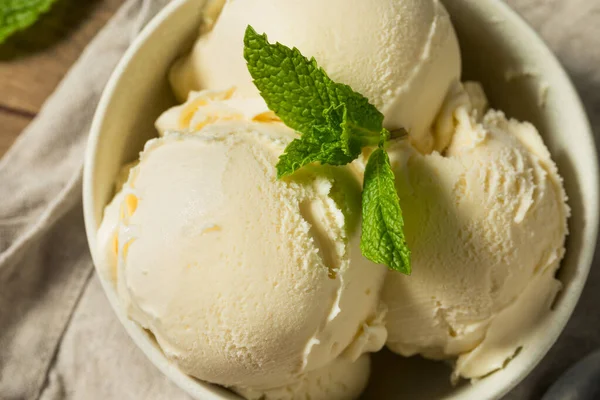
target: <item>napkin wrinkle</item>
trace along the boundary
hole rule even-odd
[[[150,1],[143,1],[140,9],[135,17],[135,21],[133,25],[130,40],[133,41],[137,35],[154,16],[166,5],[171,1],[169,0],[152,0]]]

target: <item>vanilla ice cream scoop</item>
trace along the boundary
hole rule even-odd
[[[250,24],[260,33],[265,32],[271,42],[277,41],[289,47],[296,46],[306,57],[314,57],[333,80],[350,85],[356,91],[366,96],[385,116],[384,125],[389,129],[404,127],[410,131],[412,141],[423,153],[441,149],[436,137],[430,133],[430,128],[451,85],[459,79],[461,66],[458,43],[447,12],[438,0],[380,0],[374,1],[352,0],[252,0],[236,1],[230,0],[224,2],[220,15],[209,18],[191,53],[176,63],[171,70],[170,79],[177,97],[183,102],[191,90],[218,89],[235,85],[243,95],[258,95],[243,57],[243,38],[246,27]]]
[[[99,237],[102,255],[116,251],[116,265],[107,262],[105,276],[113,277],[122,305],[130,318],[153,333],[165,355],[187,373],[197,378],[243,391],[266,391],[305,381],[307,376],[334,376],[339,382],[347,378],[319,371],[333,361],[351,364],[366,352],[379,350],[386,341],[380,292],[386,272],[385,267],[372,264],[361,255],[359,245],[360,186],[348,169],[328,167],[306,168],[292,179],[277,180],[275,165],[286,144],[296,137],[295,133],[280,122],[254,118],[263,113],[244,110],[244,101],[201,91],[182,106],[167,113],[156,123],[165,129],[163,136],[148,142],[122,190],[106,210]],[[170,130],[182,120],[175,115],[189,112],[189,121],[201,121],[202,127],[197,131],[184,124],[182,133]],[[367,372],[368,368],[348,366],[348,380]],[[340,391],[340,399],[356,397],[356,393]]]
[[[237,393],[249,400],[295,400],[300,399],[323,400],[338,400],[357,399],[367,385],[370,372],[370,358],[369,354],[364,354],[354,361],[342,355],[325,366],[302,375],[292,383],[281,387],[264,389],[237,389]]]
[[[404,142],[389,151],[396,173],[397,186],[404,214],[406,239],[412,252],[413,275],[406,276],[393,272],[388,273],[382,298],[388,305],[387,327],[389,335],[387,345],[393,351],[408,357],[419,353],[432,358],[446,358],[458,356],[454,377],[478,378],[502,367],[524,342],[532,325],[550,309],[550,305],[560,287],[560,283],[554,276],[565,250],[564,245],[569,211],[561,181],[555,165],[535,128],[530,124],[507,119],[501,112],[490,110],[479,123],[467,107],[459,107],[455,113],[457,124],[452,143],[445,154],[422,155]]]

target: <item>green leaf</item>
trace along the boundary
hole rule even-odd
[[[386,265],[391,269],[407,274],[411,274],[410,254],[403,231],[404,224],[398,196],[394,183],[394,176],[387,153],[380,147],[370,155],[365,171],[362,197],[363,210],[363,220],[361,242],[361,250],[364,256],[372,261]]]
[[[306,134],[295,140],[287,146],[283,154],[279,157],[279,161],[277,165],[277,172],[278,178],[291,174],[300,168],[308,164],[315,162],[321,162],[322,164],[339,165],[344,165],[353,161],[358,156],[350,156],[346,153],[341,141],[336,139],[331,139],[332,134],[328,127],[315,126]]]
[[[344,165],[351,162],[359,156],[362,147],[360,143],[347,133],[346,121],[347,115],[346,108],[343,104],[337,107],[330,107],[324,114],[326,125],[313,125],[310,130],[287,146],[284,152],[280,157],[277,166],[278,178],[291,174],[300,168],[310,163],[316,162],[333,165]]]
[[[346,85],[333,82],[317,64],[315,60],[306,58],[295,48],[291,49],[279,43],[269,44],[266,35],[259,35],[252,27],[248,26],[244,38],[244,56],[247,61],[248,69],[257,87],[268,106],[287,126],[309,137],[294,144],[294,149],[286,150],[285,165],[279,169],[286,174],[310,162],[318,161],[338,165],[349,157],[357,157],[362,146],[378,145],[382,131],[383,115],[363,96]],[[317,146],[315,141],[326,139],[326,146]],[[340,148],[347,157],[339,157]]]
[[[36,22],[40,15],[48,11],[52,4],[57,0],[0,0],[0,44],[9,36],[18,31],[26,28]]]

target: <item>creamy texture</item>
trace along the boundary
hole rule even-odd
[[[154,125],[162,137],[167,131],[184,132],[196,132],[208,125],[225,121],[239,121],[262,122],[261,130],[277,136],[282,130],[281,124],[271,124],[271,122],[281,122],[274,113],[269,110],[262,97],[253,97],[249,98],[241,97],[234,87],[226,90],[211,90],[193,91],[188,94],[186,102],[178,106],[172,107],[159,116]]]
[[[117,232],[119,228],[120,216],[121,209],[125,196],[125,192],[119,191],[108,205],[104,208],[104,216],[97,233],[98,252],[100,270],[104,279],[115,283],[117,278],[118,246]]]
[[[477,378],[502,367],[527,337],[528,329],[546,312],[560,285],[554,274],[564,253],[564,241],[567,230],[566,220],[569,213],[562,184],[555,165],[535,128],[530,124],[507,119],[501,112],[490,110],[479,123],[470,106],[459,106],[454,113],[456,126],[452,142],[444,156],[437,153],[422,155],[405,143],[398,143],[390,152],[404,215],[407,242],[412,252],[413,275],[406,276],[393,272],[388,273],[382,297],[389,307],[387,326],[389,335],[387,345],[391,350],[406,356],[419,353],[432,358],[458,357],[454,377]],[[481,105],[481,97],[475,102]]]
[[[270,117],[265,121],[253,101],[232,98],[232,92],[200,92],[192,95],[186,104],[164,114],[157,122],[164,135],[147,143],[137,166],[132,169],[122,190],[107,207],[99,235],[100,252],[106,255],[106,275],[115,282],[122,304],[130,318],[153,333],[166,356],[189,375],[240,390],[261,391],[284,386],[339,389],[341,398],[354,398],[358,393],[345,395],[344,388],[365,386],[348,381],[342,386],[324,381],[329,375],[339,381],[344,377],[320,369],[337,360],[353,373],[346,378],[356,380],[357,375],[368,372],[361,354],[381,349],[387,336],[383,320],[386,310],[378,298],[386,270],[362,257],[359,247],[358,223],[360,188],[354,177],[342,168],[310,168],[289,181],[277,180],[274,166],[285,145],[297,136],[294,132]],[[306,377],[320,377],[314,383]]]
[[[235,84],[241,94],[255,97],[259,94],[252,82],[243,57],[243,36],[248,23],[260,33],[266,32],[271,42],[278,41],[290,47],[295,46],[307,57],[314,57],[332,79],[350,85],[353,89],[366,96],[385,116],[384,125],[390,129],[404,127],[410,131],[412,141],[423,153],[441,149],[430,129],[437,113],[453,83],[458,81],[461,67],[458,43],[447,12],[438,0],[363,1],[359,0],[303,0],[248,0],[242,1],[228,0],[219,15],[212,9],[210,20],[190,54],[177,62],[171,70],[170,79],[177,96],[182,102],[193,89],[221,89]]]
[[[358,398],[366,386],[370,372],[370,360],[368,355],[363,355],[354,362],[343,356],[339,357],[324,367],[305,374],[291,384],[282,387],[259,390],[242,389],[236,391],[248,400],[294,400],[299,399],[322,400],[341,400]]]
[[[116,233],[119,227],[120,215],[126,195],[121,189],[128,179],[129,175],[131,169],[137,166],[138,162],[136,161],[127,164],[121,168],[115,180],[115,192],[117,193],[113,199],[105,209],[104,212],[105,217],[103,221],[97,233],[97,239],[100,248],[99,257],[100,259],[99,264],[105,266],[102,270],[105,279],[112,281],[116,281],[116,276],[118,245]]]

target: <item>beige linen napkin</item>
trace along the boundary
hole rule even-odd
[[[89,46],[35,120],[25,131],[11,150],[0,162],[0,400],[17,399],[190,399],[155,369],[128,337],[114,315],[94,274],[85,238],[81,208],[81,165],[90,122],[101,92],[117,61],[145,22],[169,0],[128,0],[121,10]],[[596,132],[600,132],[600,0],[508,0],[510,4],[525,16],[557,53],[573,78],[582,95]],[[572,363],[600,345],[600,314],[596,307],[596,295],[600,290],[600,270],[592,269],[590,280],[575,314],[561,338],[539,367],[506,398],[513,400],[538,398],[554,379]]]

